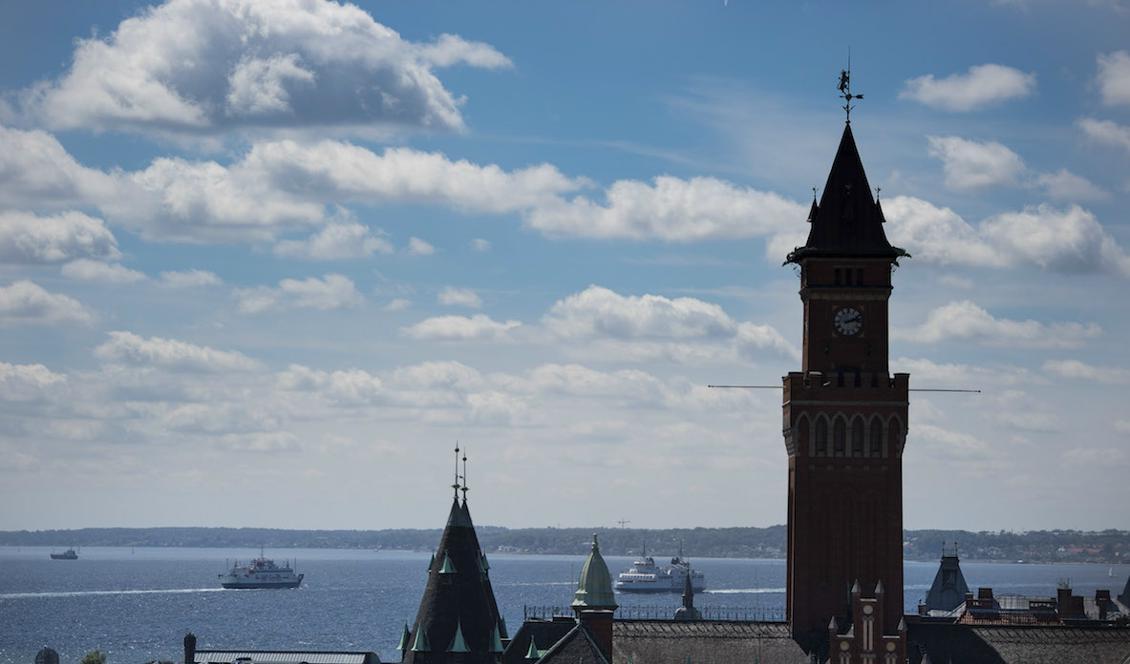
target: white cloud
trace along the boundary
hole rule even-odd
[[[568,296],[556,302],[542,320],[543,328],[560,339],[604,342],[602,346],[583,345],[588,350],[603,350],[622,359],[652,359],[664,357],[677,361],[717,359],[720,352],[740,357],[749,357],[758,351],[771,350],[795,357],[797,350],[771,326],[735,321],[718,305],[689,297],[669,298],[659,295],[625,296],[603,287],[593,285],[580,292]]]
[[[1049,360],[1044,363],[1043,368],[1045,372],[1064,378],[1106,384],[1130,384],[1130,370],[1117,367],[1103,367],[1091,365],[1077,360]]]
[[[1109,194],[1104,190],[1085,178],[1070,172],[1064,168],[1055,173],[1046,173],[1038,175],[1035,180],[1035,184],[1044,190],[1047,196],[1053,199],[1071,201],[1102,200],[1109,198]]]
[[[1115,421],[1114,426],[1115,431],[1119,433],[1126,434],[1130,434],[1130,420],[1119,419]]]
[[[948,111],[964,112],[979,109],[1012,99],[1026,97],[1034,91],[1036,86],[1036,76],[1011,67],[995,64],[984,64],[970,67],[965,74],[955,74],[939,79],[930,74],[908,80],[898,97],[913,100],[931,107]]]
[[[291,365],[288,370],[278,375],[278,382],[282,389],[321,392],[332,401],[342,404],[357,404],[374,402],[387,396],[384,383],[380,377],[359,369],[341,370],[329,372],[316,370],[300,365]]]
[[[477,252],[487,252],[491,250],[491,244],[488,240],[481,238],[475,238],[470,241],[470,247]]]
[[[223,283],[221,279],[213,272],[196,269],[182,271],[165,271],[160,273],[161,283],[166,286],[174,288],[183,288],[217,286]]]
[[[66,295],[51,293],[31,281],[21,280],[6,286],[0,286],[0,324],[18,323],[25,324],[43,324],[67,322],[76,322],[84,323],[92,321],[92,316],[80,302]]]
[[[234,293],[240,312],[251,314],[274,310],[299,309],[331,310],[358,306],[363,300],[353,281],[341,274],[327,274],[323,278],[311,277],[302,280],[289,278],[281,280],[276,288],[263,287],[247,289],[237,289]]]
[[[449,286],[440,291],[437,297],[438,303],[447,306],[459,306],[478,309],[482,306],[482,301],[480,297],[474,290],[465,288],[457,288]]]
[[[56,373],[41,364],[35,364],[23,365],[0,362],[0,401],[14,401],[18,402],[35,401],[49,397],[56,389],[65,385],[67,381],[65,375]]]
[[[427,256],[435,253],[435,249],[433,245],[417,237],[412,237],[409,239],[408,250],[411,255],[422,256]]]
[[[1096,142],[1116,147],[1130,151],[1130,127],[1118,124],[1112,121],[1089,118],[1080,118],[1076,124],[1088,138]]]
[[[504,322],[496,321],[483,314],[476,314],[470,317],[451,315],[428,318],[402,330],[406,335],[414,339],[448,341],[495,340],[507,340],[511,332],[521,326],[520,321],[508,320]]]
[[[1063,459],[1069,464],[1095,467],[1100,466],[1105,467],[1124,464],[1128,458],[1126,453],[1123,449],[1109,447],[1105,448],[1076,448],[1065,450],[1062,454]]]
[[[51,216],[39,216],[32,213],[16,211],[0,211],[0,261],[11,263],[50,263],[82,258],[114,260],[121,256],[114,236],[105,226],[102,220],[78,212],[70,211]],[[0,173],[0,182],[5,177]]]
[[[401,311],[410,308],[412,304],[410,300],[403,298],[394,298],[381,308],[385,311],[392,312]]]
[[[530,210],[525,217],[527,225],[550,236],[576,236],[594,238],[622,238],[684,242],[723,238],[744,238],[770,234],[784,229],[804,218],[804,207],[775,193],[745,188],[711,177],[698,177],[687,180],[669,176],[659,176],[651,184],[635,180],[619,180],[606,189],[604,204],[580,196],[570,199],[547,202]]]
[[[915,259],[933,263],[993,267],[1028,265],[1064,272],[1105,272],[1130,277],[1130,257],[1089,211],[1077,206],[1060,209],[1047,205],[1032,207],[1016,212],[1007,212],[990,217],[974,228],[950,208],[940,208],[920,199],[900,196],[884,201],[884,212],[889,222],[887,232],[893,243],[907,249]]]
[[[112,199],[118,194],[119,184],[117,176],[80,165],[63,147],[54,136],[43,131],[24,131],[0,126],[0,203],[8,207],[30,209],[46,207],[67,208]]]
[[[1085,340],[1099,336],[1103,332],[1097,324],[1071,322],[1044,323],[1033,320],[1015,320],[995,317],[971,301],[966,300],[949,303],[930,312],[925,322],[914,328],[893,330],[893,337],[904,340],[923,343],[934,343],[953,340],[972,340],[987,345],[1041,348],[1068,348],[1081,346]]]
[[[1098,74],[1097,80],[1103,103],[1110,106],[1123,105],[1130,105],[1130,53],[1124,50],[1097,55]]]
[[[1026,369],[1014,366],[988,365],[972,365],[956,363],[940,363],[929,359],[919,358],[898,357],[891,362],[894,371],[910,373],[915,385],[926,385],[936,388],[961,389],[982,389],[987,386],[1031,384],[1039,381]]]
[[[330,127],[359,131],[395,126],[450,130],[463,128],[458,100],[435,75],[431,68],[461,64],[485,68],[509,67],[509,60],[490,46],[445,34],[433,43],[408,42],[355,5],[295,0],[253,2],[246,0],[171,0],[122,21],[109,37],[79,40],[69,69],[59,80],[42,82],[23,92],[24,112],[53,128],[200,133],[243,127],[256,128]]]
[[[64,265],[61,269],[62,275],[70,279],[115,284],[134,283],[148,279],[145,274],[116,263],[108,263],[87,259],[78,259]]]
[[[928,136],[929,154],[942,160],[946,186],[955,189],[972,189],[998,185],[1016,184],[1025,167],[1023,160],[1015,153],[1000,143],[973,141],[954,136]]]
[[[107,341],[95,349],[95,355],[101,360],[114,363],[158,367],[173,370],[223,373],[234,371],[252,371],[260,368],[259,363],[243,354],[233,351],[222,351],[177,340],[157,337],[145,338],[127,331],[111,331]]]
[[[328,224],[318,232],[301,241],[291,240],[284,240],[277,243],[274,248],[274,253],[279,256],[299,258],[311,260],[337,260],[363,258],[370,256],[374,253],[392,253],[394,246],[382,235],[373,234],[368,227],[356,222]]]

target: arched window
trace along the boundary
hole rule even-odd
[[[890,451],[889,454],[893,456],[899,456],[901,452],[902,430],[900,421],[893,416],[888,425],[888,442]]]
[[[864,426],[862,418],[857,417],[853,420],[851,432],[851,457],[860,457],[864,456]]]
[[[817,418],[815,436],[815,451],[816,456],[827,456],[828,452],[828,426],[827,419],[821,416]]]
[[[794,437],[794,450],[804,450],[804,453],[810,455],[814,454],[814,450],[810,446],[811,442],[810,427],[810,422],[807,416],[802,414],[799,418],[795,426]]]
[[[882,448],[883,426],[882,422],[877,416],[871,419],[870,427],[869,456],[874,457],[879,457],[883,456]]]
[[[833,450],[834,456],[840,457],[845,456],[846,451],[846,424],[844,418],[837,418],[834,423],[833,436]]]

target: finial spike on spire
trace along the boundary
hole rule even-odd
[[[463,501],[466,505],[467,497],[467,493],[469,489],[467,478],[467,449],[464,445],[462,460],[463,465],[462,484],[461,490],[463,494]]]
[[[459,448],[458,440],[454,449],[455,455],[455,463],[454,482],[452,486],[454,493],[455,500],[457,501],[459,497],[459,491],[461,487],[459,469],[459,458],[460,446]]]

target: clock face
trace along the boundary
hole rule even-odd
[[[853,336],[857,334],[862,330],[863,324],[863,315],[859,310],[852,307],[845,307],[839,309],[835,312],[833,321],[836,332],[841,335],[846,336]]]

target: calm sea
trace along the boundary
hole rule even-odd
[[[403,624],[413,619],[424,584],[428,553],[313,549],[266,552],[277,560],[294,559],[306,578],[302,589],[257,591],[221,590],[216,581],[227,560],[252,558],[258,551],[217,549],[139,548],[84,548],[78,561],[51,561],[46,547],[0,547],[0,662],[31,664],[38,649],[47,644],[57,650],[65,663],[77,663],[85,652],[98,648],[110,654],[110,664],[140,663],[160,658],[179,661],[182,635],[189,629],[198,635],[201,648],[314,649],[373,650],[388,662],[400,659],[395,649]],[[524,605],[567,606],[582,557],[490,554],[493,589],[512,633],[521,624]],[[705,573],[709,591],[696,596],[696,606],[762,611],[777,616],[784,604],[784,560],[692,559],[692,563]],[[965,562],[962,566],[970,586],[992,585],[997,593],[1052,595],[1059,579],[1070,579],[1078,594],[1092,595],[1097,587],[1121,590],[1129,570],[1096,565],[1032,565]],[[936,563],[906,563],[906,609],[913,610],[933,579]],[[622,606],[679,606],[679,597],[673,596],[620,596]],[[613,574],[631,564],[629,558],[608,557]]]

